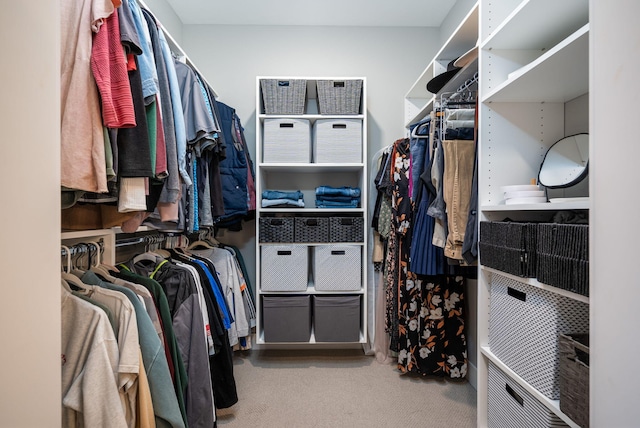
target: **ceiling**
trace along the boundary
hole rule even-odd
[[[401,26],[438,27],[457,0],[284,0],[167,0],[181,20],[183,24],[252,25],[307,25],[330,26]]]

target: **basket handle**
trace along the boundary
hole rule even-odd
[[[346,129],[347,127],[347,125],[345,124],[333,124],[332,127],[334,129]]]
[[[279,79],[278,84],[278,86],[281,87],[286,87],[290,86],[290,81],[280,81]]]
[[[334,81],[333,83],[333,87],[336,88],[344,88],[345,86],[345,81]]]
[[[507,392],[514,400],[520,404],[520,406],[524,407],[524,401],[522,397],[509,385],[505,383],[505,388]]]
[[[345,255],[346,253],[346,251],[344,250],[332,250],[331,253],[331,255]]]
[[[294,128],[294,123],[280,123],[279,126],[281,128]]]
[[[279,250],[278,252],[277,250],[277,255],[291,255],[292,253],[292,251],[288,250],[289,251],[285,250]]]
[[[526,293],[515,289],[510,287],[507,287],[507,291],[508,295],[522,301],[526,302]]]

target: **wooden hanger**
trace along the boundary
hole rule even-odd
[[[200,246],[200,247],[204,247],[210,249],[216,248],[208,242],[203,240],[198,240],[193,242],[186,248],[189,250],[191,250],[195,249]]]

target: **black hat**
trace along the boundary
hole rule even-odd
[[[447,71],[436,76],[429,81],[426,86],[427,90],[435,95],[461,70],[461,67],[456,67],[454,64],[458,57],[448,63],[447,67]]]

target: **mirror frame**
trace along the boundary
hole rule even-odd
[[[563,137],[550,146],[546,152],[541,164],[538,172],[538,176],[537,180],[539,185],[549,189],[554,189],[567,188],[575,185],[581,182],[587,177],[589,169],[589,158],[587,160],[584,170],[573,180],[571,182],[559,185],[545,185],[540,179],[540,174],[544,166],[547,157],[553,148],[555,146],[559,143],[568,138],[573,137],[580,135],[585,135],[589,136],[589,133],[575,133],[577,134],[568,135]]]

